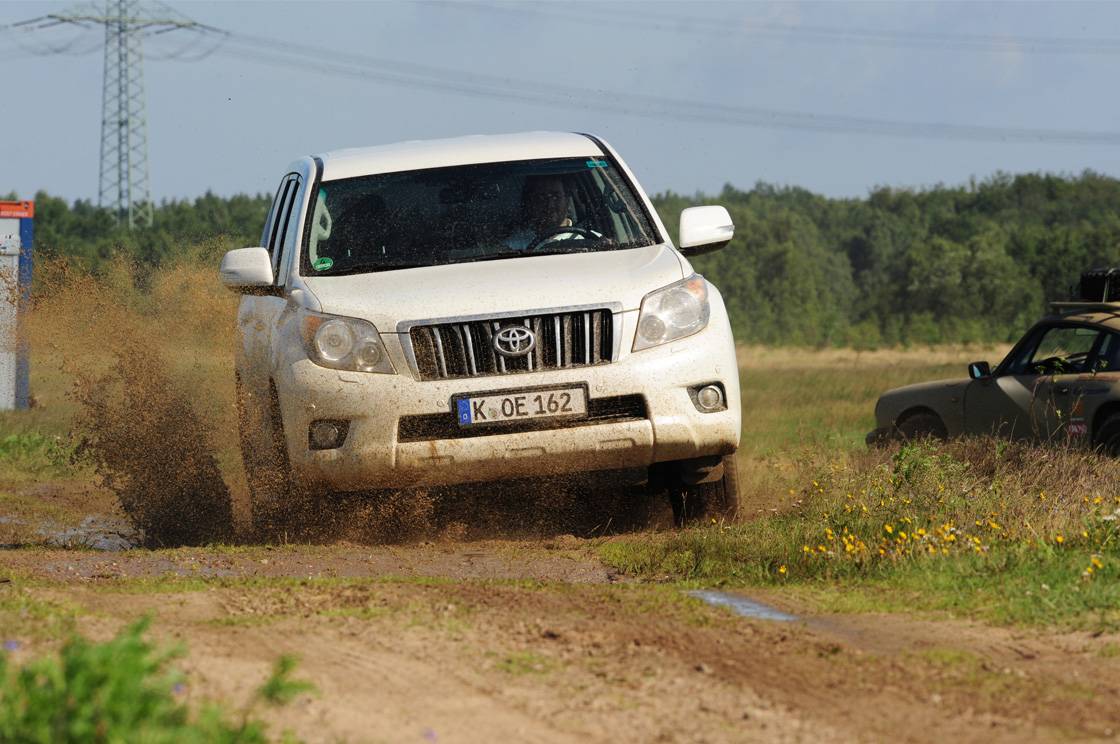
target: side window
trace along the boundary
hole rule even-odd
[[[306,200],[301,177],[293,175],[291,191],[285,219],[284,231],[278,239],[279,245],[277,252],[278,260],[278,267],[275,271],[278,285],[286,282],[288,270],[291,263],[288,257],[297,250],[300,240],[300,218],[304,204]]]
[[[280,208],[276,215],[269,243],[267,247],[271,256],[274,276],[278,273],[282,251],[292,214],[292,209],[299,183],[298,176],[290,175],[286,180],[284,187],[284,193],[280,204]]]
[[[1079,326],[1053,326],[1043,331],[1039,337],[1037,343],[1026,347],[1010,370],[1014,374],[1025,374],[1029,375],[1075,373],[1088,371],[1092,353],[1102,332],[1097,329]]]
[[[270,247],[275,232],[281,205],[286,195],[289,179],[286,175],[282,180],[277,190],[270,208],[262,233],[259,245],[266,248]]]
[[[1120,334],[1105,332],[1093,363],[1093,371],[1099,372],[1120,370]]]

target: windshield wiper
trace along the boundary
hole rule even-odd
[[[610,246],[596,245],[598,246],[575,249],[570,247],[564,250],[514,250],[473,257],[455,262],[460,263],[497,260],[507,258],[520,258],[541,256],[564,255],[580,254],[605,250],[613,250],[617,246]]]
[[[374,273],[388,271],[418,268],[436,265],[427,263],[405,264],[381,264],[367,263],[349,266],[327,273],[320,273],[312,276],[339,276],[366,273]]]

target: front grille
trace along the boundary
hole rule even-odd
[[[512,374],[605,364],[612,360],[614,344],[613,314],[608,308],[564,312],[416,326],[410,329],[409,336],[421,380],[432,380]],[[494,337],[501,329],[519,325],[532,330],[536,340],[535,348],[525,356],[505,357],[495,351]]]
[[[460,427],[454,414],[444,413],[402,416],[398,423],[398,442],[427,441],[441,439],[456,439],[554,429],[562,429],[608,423],[648,419],[646,404],[642,394],[631,395],[590,399],[588,403],[588,416],[581,419],[561,419],[514,422],[506,425],[486,427]]]

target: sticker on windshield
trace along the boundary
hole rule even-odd
[[[604,160],[588,160],[585,165],[589,168],[607,168],[610,164]]]
[[[316,259],[313,263],[313,268],[317,271],[325,271],[330,269],[333,265],[333,260],[329,257],[324,256]]]

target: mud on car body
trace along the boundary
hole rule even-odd
[[[1103,275],[1099,269],[1083,275],[1079,300],[1054,303],[1054,312],[1032,327],[993,370],[985,360],[968,365],[969,378],[916,384],[891,390],[880,396],[875,411],[877,428],[866,436],[869,445],[894,437],[911,438],[929,435],[938,438],[986,434],[1047,442],[1066,442],[1101,448],[1112,454],[1120,454],[1120,300],[1093,278]],[[1120,286],[1120,270],[1115,275]]]
[[[723,247],[732,238],[733,224],[723,206],[693,207],[682,212],[678,249],[627,166],[609,146],[594,136],[569,133],[529,133],[420,142],[339,151],[295,161],[281,180],[258,247],[230,251],[221,262],[222,282],[242,295],[238,313],[237,381],[243,452],[255,509],[262,513],[294,484],[326,500],[334,492],[408,488],[609,471],[639,471],[672,501],[677,519],[733,514],[739,501],[734,459],[740,436],[740,397],[734,344],[722,297],[712,284],[694,272],[686,257]]]

